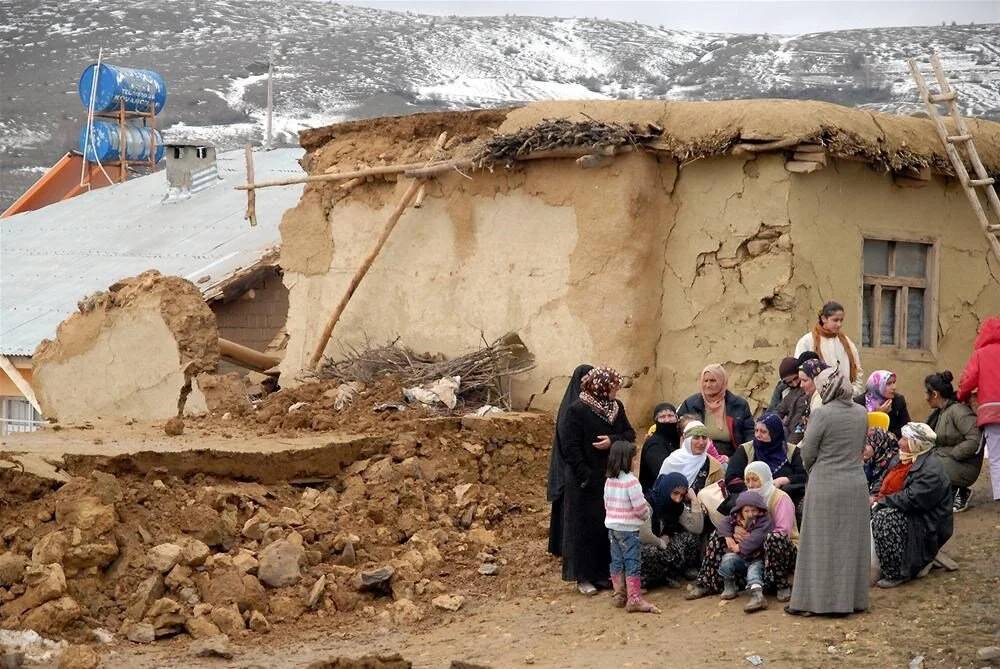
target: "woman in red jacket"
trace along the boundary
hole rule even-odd
[[[957,396],[960,402],[968,402],[972,394],[976,391],[978,401],[977,422],[983,431],[985,444],[988,454],[993,497],[994,501],[1000,501],[1000,317],[991,317],[984,322],[977,337],[974,350],[961,377]]]

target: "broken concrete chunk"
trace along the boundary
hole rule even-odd
[[[364,592],[372,592],[378,594],[387,595],[391,593],[391,581],[395,573],[395,569],[391,566],[387,565],[376,569],[366,570],[359,573],[355,576],[354,583],[357,590]]]
[[[294,584],[301,578],[300,566],[304,559],[304,551],[302,547],[286,540],[277,540],[267,546],[260,554],[258,570],[258,577],[260,581],[272,587],[282,587]]]
[[[182,548],[176,544],[170,543],[162,543],[150,549],[147,555],[146,564],[152,569],[161,573],[165,573],[171,570],[179,561],[182,553]]]

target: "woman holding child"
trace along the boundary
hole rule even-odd
[[[563,511],[562,580],[577,582],[578,591],[586,595],[594,595],[599,587],[610,587],[608,558],[610,550],[608,531],[605,525],[604,490],[609,449],[614,441],[634,442],[635,433],[626,416],[624,406],[616,397],[623,379],[614,369],[599,367],[588,371],[581,379],[581,392],[558,422],[557,431],[560,453],[565,465],[563,477]]]
[[[797,558],[791,600],[784,610],[793,615],[825,614],[840,615],[867,610],[869,603],[870,540],[868,483],[861,463],[867,428],[867,411],[853,402],[853,389],[848,377],[841,370],[830,368],[822,371],[816,378],[816,387],[823,404],[812,411],[801,447],[803,462],[811,478],[804,502],[804,518]]]

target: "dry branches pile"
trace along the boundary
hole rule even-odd
[[[419,354],[398,344],[398,340],[382,346],[347,349],[341,358],[336,360],[326,357],[315,375],[320,379],[332,379],[343,383],[358,381],[368,385],[387,376],[397,379],[402,386],[418,386],[434,382],[443,377],[459,376],[462,384],[456,393],[465,409],[491,404],[510,410],[509,381],[511,376],[528,371],[534,367],[534,358],[517,334],[509,333],[492,343],[483,342],[484,346],[476,351],[448,360],[439,355]]]
[[[617,123],[607,123],[594,120],[574,122],[564,119],[546,120],[539,124],[512,134],[497,135],[490,139],[472,159],[473,167],[480,169],[485,168],[489,169],[498,163],[510,168],[514,162],[530,154],[574,147],[591,148],[597,153],[621,147],[638,147],[656,140],[663,133],[663,129],[648,123],[644,129],[635,124],[624,125]]]

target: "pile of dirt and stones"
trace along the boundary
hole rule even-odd
[[[525,559],[545,535],[543,486],[553,422],[548,414],[505,413],[491,416],[415,418],[397,422],[368,454],[328,480],[265,485],[197,474],[181,479],[161,469],[143,475],[74,469],[71,481],[60,487],[9,468],[0,472],[5,495],[0,511],[3,530],[0,546],[0,614],[3,628],[32,630],[49,637],[85,644],[108,634],[142,644],[180,635],[235,643],[282,625],[329,624],[329,618],[409,625],[429,624],[468,606],[467,599],[515,595],[547,567],[544,559]],[[268,408],[258,411],[260,424],[286,430],[288,396],[269,406],[284,407],[266,419]],[[381,396],[377,388],[371,398],[351,404],[359,413]],[[317,389],[290,392],[301,403],[302,393],[324,394]],[[300,426],[315,425],[315,413]]]

